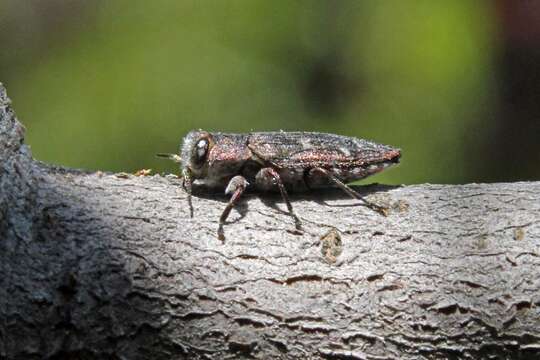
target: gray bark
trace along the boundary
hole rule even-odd
[[[298,233],[278,196],[248,194],[225,226],[226,242],[216,239],[217,221],[227,199],[223,196],[201,193],[194,197],[195,218],[191,219],[179,178],[158,176],[137,176],[73,170],[47,165],[34,160],[23,141],[24,129],[15,117],[4,89],[0,85],[0,359],[70,359],[293,358],[371,359],[526,358],[540,356],[540,257],[540,182],[452,185],[423,185],[396,187],[373,186],[356,188],[371,200],[390,209],[386,218],[333,191],[292,196],[293,204],[304,224],[304,233]]]

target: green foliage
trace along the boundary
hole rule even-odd
[[[84,24],[62,33],[40,55],[13,69],[6,82],[20,119],[28,126],[28,140],[37,159],[74,167],[119,171],[133,171],[142,168],[173,172],[176,166],[154,158],[156,152],[175,152],[182,136],[192,128],[223,131],[290,130],[326,131],[367,138],[401,147],[404,155],[402,165],[397,169],[367,180],[394,183],[433,182],[462,182],[471,180],[464,165],[471,150],[464,142],[470,132],[477,132],[490,102],[492,30],[487,3],[480,1],[239,1],[137,1],[115,0],[102,2],[94,9],[87,9]]]

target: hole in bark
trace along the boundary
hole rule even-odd
[[[374,281],[383,279],[384,274],[372,274],[374,275],[370,275],[365,279],[369,282],[373,282]]]
[[[515,304],[516,307],[516,310],[519,311],[525,309],[530,309],[532,305],[530,301],[521,301]]]
[[[444,307],[438,308],[437,311],[446,315],[450,315],[456,313],[456,312],[458,308],[457,304],[453,304]]]

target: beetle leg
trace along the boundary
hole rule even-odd
[[[231,196],[231,197],[227,205],[223,211],[220,217],[219,221],[218,234],[218,238],[223,241],[225,238],[224,233],[223,226],[232,209],[239,199],[246,188],[249,184],[243,176],[238,175],[232,178],[229,182],[224,193]]]
[[[194,211],[192,203],[192,179],[189,170],[185,169],[182,173],[183,177],[182,184],[183,189],[186,191],[187,195],[187,200],[190,213],[190,217],[193,218],[194,214]]]
[[[379,213],[384,216],[387,216],[387,209],[378,205],[368,201],[361,196],[360,194],[344,183],[326,169],[317,167],[319,168],[314,168],[310,170],[310,173],[315,172],[315,171],[323,174],[335,185],[341,189],[350,196],[355,199],[362,201],[364,205],[373,210]]]
[[[272,184],[273,186],[277,185],[291,217],[294,219],[296,230],[302,230],[301,224],[300,220],[296,214],[293,209],[285,187],[281,178],[278,173],[273,167],[267,167],[262,169],[258,172],[256,176],[256,180],[257,184],[264,188],[270,188]]]

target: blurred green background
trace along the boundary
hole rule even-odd
[[[453,183],[539,179],[540,59],[539,2],[505,1],[346,1],[239,1],[35,0],[0,0],[0,80],[7,88],[18,116],[27,128],[27,140],[36,159],[77,168],[132,172],[145,167],[158,172],[176,172],[176,165],[153,157],[156,152],[175,152],[183,135],[191,129],[238,132],[273,130],[324,131],[365,138],[400,147],[404,151],[400,167],[367,180],[390,183]]]

